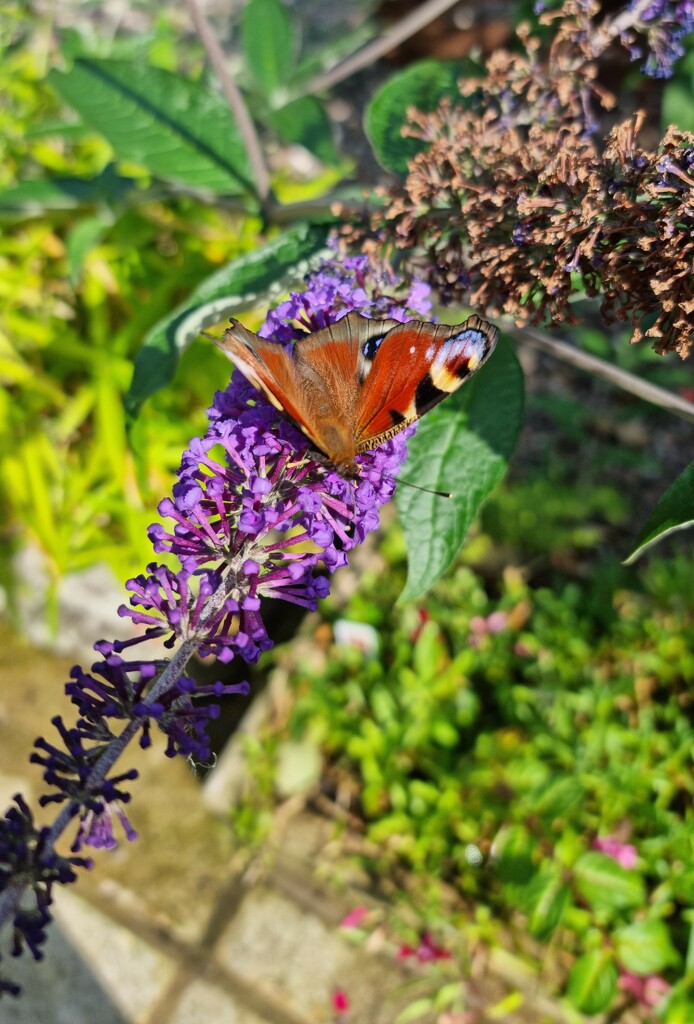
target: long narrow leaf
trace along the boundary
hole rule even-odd
[[[159,68],[124,61],[81,57],[66,72],[52,71],[47,78],[65,100],[79,112],[83,120],[108,140],[119,158],[140,163],[157,177],[220,193],[232,194],[253,193],[252,172],[239,130],[224,100],[206,87]]]
[[[126,400],[126,411],[131,420],[136,416],[143,402],[172,379],[182,353],[202,330],[245,308],[255,305],[275,287],[277,291],[287,288],[286,276],[291,273],[297,281],[308,269],[306,262],[323,249],[328,227],[300,224],[263,246],[233,261],[202,283],[184,304],[154,327],[147,337],[136,359],[133,378]]]

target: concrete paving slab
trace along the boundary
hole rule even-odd
[[[272,998],[279,999],[292,1011],[312,1021],[330,1020],[330,1003],[332,994],[353,955],[340,938],[320,921],[271,889],[258,887],[246,896],[239,911],[219,941],[215,953],[222,965],[239,974]]]
[[[24,955],[16,960],[3,958],[3,966],[12,980],[21,985],[23,990],[18,998],[3,998],[0,1004],[0,1023],[5,1024],[107,1024],[130,1024],[76,948],[61,932],[59,927],[53,926],[50,930],[43,961],[37,964],[31,956]]]
[[[4,961],[8,974],[23,987],[23,992],[18,999],[4,999],[0,1005],[0,1023],[9,1024],[144,1024],[152,1007],[172,979],[175,965],[128,930],[117,925],[73,894],[57,890],[54,906],[55,920],[49,931],[45,959],[38,963],[29,956]]]
[[[372,1024],[392,1024],[400,1010],[415,998],[411,993],[412,979],[381,957],[376,957],[347,945],[336,929],[269,886],[255,888],[245,898],[238,913],[220,939],[215,952],[221,964],[234,971],[270,998],[280,1001],[293,1013],[317,1024],[322,1024],[333,1019],[332,996],[338,988],[346,992],[350,1002],[350,1020]]]
[[[144,1024],[151,1010],[176,975],[176,963],[126,928],[116,923],[68,890],[57,891],[54,908],[55,919],[63,935],[83,960],[112,1004],[129,1024]]]
[[[185,989],[169,1020],[169,1024],[265,1024],[264,1020],[247,1009],[241,1007],[235,999],[222,989],[202,981],[195,981]]]

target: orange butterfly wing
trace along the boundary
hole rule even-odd
[[[499,330],[476,316],[454,327],[416,321],[374,320],[352,312],[337,322],[296,342],[291,349],[259,337],[234,320],[218,345],[245,376],[276,408],[286,411],[313,443],[336,465],[350,466],[356,453],[373,449],[414,421],[460,387],[467,377],[483,364],[494,349]]]
[[[247,329],[234,319],[222,339],[214,339],[216,344],[231,360],[251,384],[264,394],[277,409],[286,411],[304,430],[308,427],[302,420],[301,382],[298,376],[290,353],[280,344],[263,339]]]
[[[356,453],[354,438],[355,413],[361,381],[368,376],[372,363],[369,351],[376,351],[380,340],[398,323],[393,320],[372,320],[356,314],[349,314],[339,321],[296,342],[291,350],[261,338],[233,320],[223,339],[216,342],[248,380],[265,395],[276,408],[286,411],[309,438],[336,463],[351,461]]]
[[[493,350],[498,336],[498,329],[474,315],[462,324],[451,326],[412,321],[396,326],[385,336],[373,358],[373,365],[359,393],[356,412],[355,437],[357,452],[366,451],[378,446],[416,420],[461,386],[467,378],[485,362]]]

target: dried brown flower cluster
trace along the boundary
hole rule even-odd
[[[541,60],[536,40],[525,38],[526,55],[498,53],[490,60],[485,80],[466,84],[458,102],[444,101],[433,114],[411,113],[407,133],[423,140],[427,148],[412,161],[405,183],[392,192],[384,226],[383,213],[359,239],[377,257],[395,248],[449,301],[466,301],[491,315],[510,314],[519,322],[576,322],[569,303],[581,286],[590,296],[601,296],[605,317],[630,321],[633,341],[653,337],[659,351],[677,350],[683,357],[694,342],[694,138],[671,127],[655,152],[643,151],[636,143],[641,117],[632,118],[612,130],[600,150],[593,141],[591,109],[597,99],[605,107],[611,99],[595,87],[595,50],[610,43],[609,25],[596,30],[590,20],[596,9],[570,3],[563,8],[563,19],[548,57]]]

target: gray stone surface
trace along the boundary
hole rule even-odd
[[[60,931],[59,927],[51,927],[47,943],[45,959],[39,965],[27,954],[14,961],[3,960],[3,965],[14,981],[22,985],[23,991],[19,998],[4,998],[0,1004],[0,1023],[5,1024],[130,1024],[117,1007],[81,955]]]
[[[67,889],[57,891],[54,908],[56,922],[76,953],[80,954],[101,990],[124,1019],[133,1024],[145,1024],[153,1007],[162,996],[175,975],[176,965],[172,959],[164,955],[139,937],[130,929],[114,922]]]
[[[392,957],[374,955],[346,941],[336,926],[343,912],[339,901],[330,912],[327,893],[317,893],[312,878],[304,874],[304,894],[297,894],[295,877],[292,898],[268,885],[256,886],[246,898],[216,947],[216,955],[222,965],[237,972],[267,997],[280,1001],[293,1013],[312,1024],[323,1024],[334,1019],[332,996],[338,988],[348,993],[351,1020],[357,1024],[391,1024],[403,1008],[424,991],[416,976],[400,967]],[[430,1024],[429,1017],[421,1016],[418,1024]],[[335,919],[335,924],[326,923],[326,916]],[[431,992],[431,982],[425,990]],[[283,868],[279,873],[286,879]]]
[[[185,989],[170,1018],[170,1024],[223,1024],[265,1024],[264,1020],[251,1011],[239,1005],[239,1001],[220,988],[203,981],[195,981]]]
[[[50,927],[45,959],[38,964],[27,954],[15,961],[3,961],[11,975],[24,989],[19,999],[4,999],[0,1005],[0,1023],[5,1024],[145,1024],[155,1002],[161,995],[173,976],[175,965],[127,929],[117,925],[68,890],[56,892],[54,924]]]
[[[329,1019],[331,997],[354,954],[340,938],[335,930],[325,926],[323,922],[270,888],[256,888],[249,893],[214,951],[221,964],[235,971],[262,991],[282,1000],[293,1011],[313,1022]]]
[[[93,643],[100,638],[128,639],[138,633],[139,627],[134,626],[131,620],[118,616],[118,606],[127,603],[128,595],[123,584],[106,564],[97,564],[79,572],[68,573],[57,582],[58,627],[52,625],[48,607],[51,577],[45,556],[38,547],[29,544],[19,550],[13,560],[12,570],[17,583],[16,597],[22,632],[35,645],[59,655],[71,656],[89,665],[95,658]],[[168,656],[162,642],[156,641],[149,646],[148,657]]]

